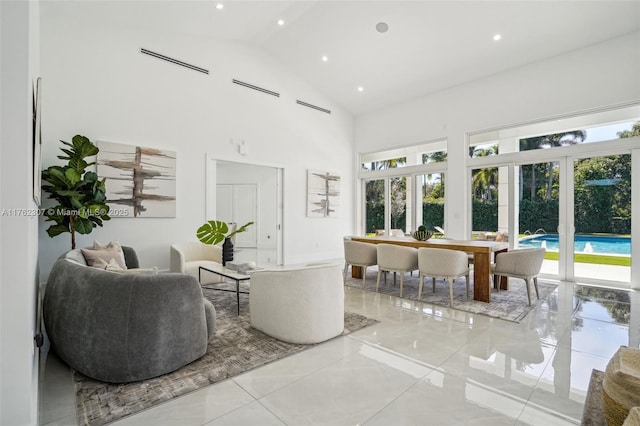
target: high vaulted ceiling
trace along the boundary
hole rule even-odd
[[[237,40],[252,43],[262,48],[345,109],[356,115],[447,88],[627,34],[640,31],[640,1],[515,1],[486,1],[320,0],[276,1],[216,0],[149,0],[58,2],[45,0],[45,8],[60,8],[83,19],[90,17],[118,25]],[[378,33],[375,25],[381,22],[388,23],[388,32]],[[576,63],[576,72],[589,64]],[[502,35],[499,41],[492,40],[495,34]]]

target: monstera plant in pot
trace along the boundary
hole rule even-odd
[[[210,220],[199,227],[196,234],[198,239],[205,244],[215,245],[224,241],[222,248],[222,262],[224,267],[227,261],[233,261],[233,244],[231,238],[236,234],[247,231],[247,228],[255,222],[249,222],[238,228],[230,232],[229,226],[226,222],[215,220]]]
[[[48,235],[52,238],[58,235],[69,232],[71,236],[71,248],[76,249],[75,233],[90,234],[96,226],[102,226],[103,221],[110,220],[108,213],[110,207],[106,204],[105,179],[100,180],[95,172],[85,170],[96,162],[87,162],[86,158],[94,156],[100,151],[86,136],[77,135],[72,138],[72,143],[60,141],[69,148],[61,147],[65,155],[58,155],[58,159],[67,160],[67,164],[63,166],[52,166],[42,171],[42,180],[47,183],[42,186],[42,190],[50,194],[47,198],[55,200],[55,205],[44,210],[46,221],[56,222],[47,229]]]

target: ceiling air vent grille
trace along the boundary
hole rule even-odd
[[[190,64],[184,62],[152,51],[142,48],[141,49],[141,53],[152,56],[159,59],[184,67],[206,74],[209,74],[209,70]]]
[[[311,104],[308,103],[300,100],[296,100],[296,103],[300,105],[304,106],[323,112],[329,114],[331,114],[331,111],[327,109]]]
[[[257,86],[238,80],[233,78],[232,82],[235,84],[249,88],[258,91],[277,97],[280,97],[280,94],[276,92]]]

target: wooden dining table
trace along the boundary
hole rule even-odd
[[[420,241],[410,237],[388,237],[384,236],[370,237],[362,237],[352,236],[350,240],[361,242],[376,244],[394,244],[418,248],[423,247],[448,249],[462,251],[473,255],[473,276],[474,300],[489,302],[491,301],[491,261],[492,257],[508,250],[508,243],[482,240],[459,240],[443,238],[436,238],[425,241]],[[501,289],[508,289],[508,281],[507,277],[502,277],[500,284]],[[359,273],[358,268],[352,267],[352,273],[356,278]]]

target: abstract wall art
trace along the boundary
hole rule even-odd
[[[340,202],[340,176],[332,172],[313,170],[308,170],[307,183],[307,217],[337,217],[339,213]]]
[[[128,214],[121,214],[118,216],[139,217],[176,217],[176,153],[160,149],[108,142],[98,142],[97,173],[100,178],[106,178],[107,203],[113,208],[128,210]]]

